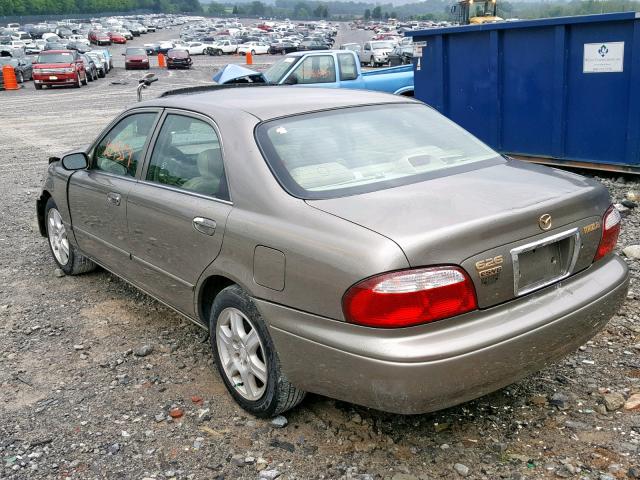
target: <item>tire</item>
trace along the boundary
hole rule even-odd
[[[374,60],[373,57],[371,57],[369,62],[369,66],[371,67],[375,67],[376,65]]]
[[[42,90],[42,85],[40,84],[34,84],[36,90]]]
[[[85,70],[84,80],[82,82],[83,85],[86,86],[88,85],[88,77],[86,72]]]
[[[98,77],[101,78],[105,78],[106,74],[104,70],[100,70],[98,73]]]
[[[224,289],[216,296],[211,310],[210,323],[210,341],[218,371],[227,389],[236,402],[245,410],[258,417],[272,417],[297,406],[304,398],[305,392],[292,385],[281,370],[279,359],[266,325],[255,305],[247,293],[235,284]],[[250,368],[254,369],[266,377],[264,382],[251,372],[246,372]],[[234,325],[240,325],[236,331],[229,327]],[[245,379],[249,379],[249,387],[244,386]],[[253,338],[253,342],[244,343],[248,338]],[[240,373],[240,368],[246,369],[244,375]],[[241,335],[235,335],[238,330]]]
[[[251,50],[251,55],[253,56],[257,55],[256,54],[255,50]]]
[[[77,275],[95,270],[96,264],[78,252],[74,246],[69,243],[66,234],[66,229],[62,222],[60,214],[55,203],[52,198],[49,198],[45,207],[45,222],[49,247],[54,260],[60,269],[67,275]],[[57,230],[52,233],[52,229]]]
[[[17,83],[22,84],[23,84],[25,80],[24,81],[24,76],[23,72],[19,71],[16,76],[17,82]]]

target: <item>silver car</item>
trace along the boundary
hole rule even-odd
[[[47,238],[57,266],[71,276],[102,266],[208,330],[217,368],[232,397],[245,409],[258,416],[271,416],[296,406],[308,391],[391,412],[408,414],[432,411],[467,401],[507,385],[573,351],[603,328],[625,299],[628,285],[628,266],[613,252],[620,228],[620,215],[610,204],[608,192],[599,183],[568,172],[504,158],[426,105],[408,98],[363,91],[271,87],[198,88],[172,92],[136,105],[119,115],[87,149],[50,160],[49,171],[36,209],[41,232]]]

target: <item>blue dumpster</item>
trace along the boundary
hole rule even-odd
[[[422,42],[422,56],[414,58],[415,96],[438,110],[499,151],[543,163],[562,164],[640,173],[640,13],[619,13],[465,26],[408,32],[415,42]]]

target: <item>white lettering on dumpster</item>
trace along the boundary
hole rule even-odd
[[[623,72],[624,54],[624,42],[604,42],[602,43],[596,43],[584,44],[583,69],[583,73],[598,73]]]

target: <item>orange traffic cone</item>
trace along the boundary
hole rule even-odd
[[[247,53],[246,51],[246,64],[248,65],[252,65],[253,63],[252,54],[249,50]]]
[[[165,57],[163,54],[159,53],[158,56],[158,64],[159,68],[165,68],[166,66]]]
[[[4,81],[4,90],[17,90],[20,88],[18,85],[14,69],[14,67],[10,65],[4,65],[2,69]]]

